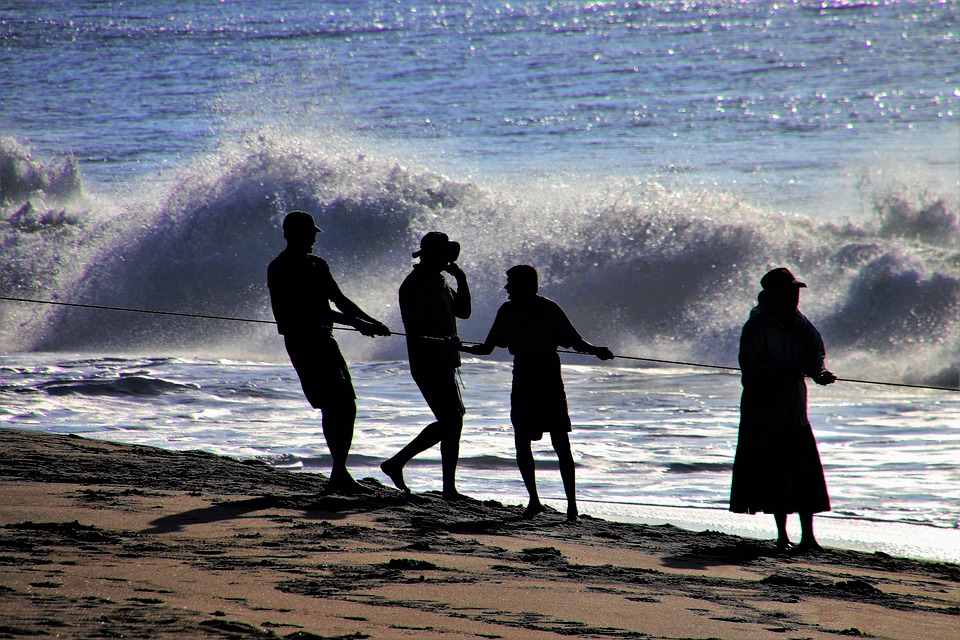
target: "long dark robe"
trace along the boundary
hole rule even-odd
[[[730,498],[730,511],[745,513],[815,513],[830,510],[830,503],[816,441],[807,414],[807,390],[804,375],[815,376],[824,370],[825,351],[822,339],[816,328],[796,309],[778,309],[762,303],[753,309],[741,333],[739,360],[742,374],[741,416]]]

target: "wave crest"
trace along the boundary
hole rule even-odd
[[[4,252],[42,236],[46,253],[17,252],[17,280],[3,279],[3,291],[30,290],[66,301],[272,320],[265,285],[265,265],[284,247],[279,225],[286,210],[311,210],[323,230],[315,251],[327,258],[344,292],[369,312],[401,330],[395,292],[414,260],[409,256],[425,231],[444,230],[464,246],[461,260],[474,292],[474,315],[460,326],[464,339],[482,339],[502,301],[505,269],[526,262],[541,271],[541,292],[561,303],[586,338],[630,356],[692,359],[714,364],[735,365],[739,330],[756,298],[760,275],[774,266],[788,266],[809,283],[800,308],[822,329],[835,370],[846,366],[875,375],[928,380],[953,375],[960,351],[960,270],[956,209],[943,198],[876,197],[876,221],[842,225],[762,209],[725,192],[648,180],[577,184],[559,178],[517,178],[490,184],[456,180],[371,153],[352,143],[326,138],[321,146],[299,135],[268,130],[240,140],[178,172],[166,185],[147,184],[92,208],[89,198],[66,204],[60,221],[32,231],[8,216]],[[33,311],[2,339],[36,349],[196,350],[282,357],[274,329],[268,326],[73,310]],[[402,359],[405,350],[401,340],[371,341],[343,333],[344,347],[357,359]]]
[[[72,154],[64,154],[56,157],[46,164],[33,159],[29,150],[12,138],[0,136],[0,204],[5,205],[17,202],[22,202],[29,197],[38,195],[62,199],[79,195],[83,189],[78,164]]]

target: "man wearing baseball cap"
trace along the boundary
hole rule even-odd
[[[392,333],[385,325],[369,316],[343,294],[333,277],[327,261],[311,253],[319,230],[311,214],[303,211],[293,211],[284,216],[283,233],[288,246],[268,265],[268,285],[273,313],[290,359],[299,377],[305,395],[311,406],[321,411],[324,437],[333,459],[333,466],[328,487],[333,491],[356,491],[362,489],[349,473],[346,464],[353,437],[356,414],[356,396],[348,368],[333,334],[333,323],[351,325],[367,336],[388,336]],[[337,307],[337,312],[331,308],[331,303]]]

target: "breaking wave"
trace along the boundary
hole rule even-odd
[[[328,138],[321,146],[298,135],[266,129],[230,144],[155,183],[138,182],[108,196],[86,194],[75,164],[66,156],[45,164],[33,159],[24,147],[8,137],[0,145],[0,230],[5,268],[0,278],[0,296],[271,320],[265,281],[265,265],[284,247],[279,226],[285,211],[297,208],[313,212],[323,230],[314,251],[328,259],[344,291],[366,310],[401,331],[395,292],[414,260],[409,256],[426,230],[444,230],[463,245],[461,264],[470,278],[475,301],[474,317],[460,325],[463,339],[482,340],[501,301],[505,268],[526,262],[540,269],[543,293],[561,303],[585,337],[629,356],[694,358],[707,363],[735,365],[739,330],[756,298],[760,276],[772,266],[788,266],[808,282],[800,307],[823,332],[832,368],[901,381],[956,385],[960,335],[960,230],[957,200],[893,185],[864,195],[873,211],[872,219],[840,223],[766,210],[727,192],[686,186],[659,179],[572,184],[567,177],[459,181],[370,151],[355,143]],[[282,348],[272,326],[68,308],[0,300],[0,349],[228,354],[283,358]],[[404,356],[401,339],[371,340],[343,332],[343,341],[352,359],[392,359]]]

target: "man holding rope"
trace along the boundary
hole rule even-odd
[[[392,334],[385,325],[369,316],[343,294],[332,276],[327,261],[311,253],[319,230],[311,214],[303,211],[294,211],[287,214],[283,222],[283,233],[288,245],[268,266],[268,285],[273,313],[291,361],[299,377],[305,395],[312,407],[321,411],[323,434],[334,461],[327,490],[351,492],[363,489],[347,470],[347,458],[352,442],[356,412],[356,396],[349,371],[332,331],[334,323],[348,324],[367,336],[388,336]],[[340,311],[333,311],[331,303]]]
[[[460,253],[460,245],[441,232],[429,232],[422,237],[419,250],[411,254],[421,259],[402,283],[399,292],[399,306],[406,333],[410,372],[435,418],[421,433],[391,458],[381,464],[381,469],[400,490],[410,493],[403,476],[403,468],[415,456],[439,443],[441,451],[442,479],[442,495],[445,500],[458,500],[464,497],[456,488],[456,474],[465,409],[457,382],[457,371],[461,364],[458,348],[457,319],[468,319],[472,309],[471,295],[464,271],[455,263]],[[456,289],[447,282],[444,273],[450,274],[456,280]]]
[[[574,523],[580,514],[576,503],[575,466],[568,434],[572,429],[562,377],[558,347],[572,347],[578,352],[591,354],[602,360],[615,358],[609,348],[595,346],[584,340],[557,303],[538,294],[538,273],[531,265],[516,265],[507,270],[506,290],[509,298],[500,308],[484,343],[476,345],[461,345],[460,350],[476,355],[488,355],[497,347],[506,347],[514,357],[511,403],[511,419],[514,429],[517,463],[530,499],[523,515],[527,520],[546,510],[539,500],[531,442],[541,440],[545,431],[550,433],[552,445],[558,457],[559,467],[567,501],[567,520]]]

